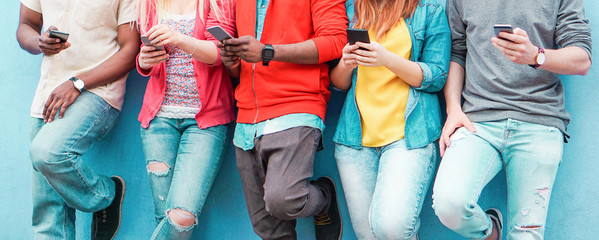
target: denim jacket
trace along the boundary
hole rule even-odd
[[[443,6],[433,1],[422,0],[411,17],[406,19],[412,43],[411,60],[419,64],[423,72],[423,81],[421,87],[410,87],[405,116],[405,139],[408,149],[424,147],[440,137],[442,126],[439,100],[436,93],[442,89],[446,81],[449,65],[451,50],[451,36],[445,12]],[[358,149],[362,148],[362,138],[361,119],[355,98],[357,74],[357,67],[352,74],[352,85],[346,97],[334,138],[334,142]],[[354,0],[350,0],[345,3],[350,26],[353,26],[354,8]]]

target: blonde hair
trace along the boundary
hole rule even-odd
[[[407,18],[412,15],[420,2],[420,0],[390,0],[384,1],[382,7],[377,0],[356,0],[354,9],[355,11],[354,20],[357,20],[354,25],[355,28],[370,30],[372,27],[375,31],[377,40],[381,40],[386,33],[398,23],[401,18]]]
[[[168,0],[140,0],[139,15],[139,23],[140,33],[145,34],[149,28],[149,27],[160,23],[161,19],[169,12],[168,5]],[[229,7],[235,7],[233,6],[220,6],[224,4],[230,4],[231,0],[188,0],[187,2],[186,11],[190,11],[194,10],[198,11],[201,21],[205,22],[207,16],[204,16],[204,7],[205,1],[209,1],[210,11],[214,12],[214,14],[219,22],[223,22],[225,17],[222,8]],[[151,13],[155,16],[151,19],[150,17]]]

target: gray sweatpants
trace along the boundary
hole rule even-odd
[[[277,239],[297,239],[295,228],[297,218],[313,216],[323,211],[329,201],[318,186],[312,184],[307,180],[313,176],[313,165],[314,157],[320,142],[321,134],[319,129],[308,127],[296,127],[283,131],[265,135],[255,139],[253,149],[245,151],[240,148],[236,148],[237,165],[241,178],[248,210],[254,230],[264,240]]]

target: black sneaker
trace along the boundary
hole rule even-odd
[[[328,206],[323,213],[314,216],[314,220],[316,240],[340,240],[342,235],[342,225],[340,213],[338,208],[338,204],[336,194],[336,187],[334,181],[329,177],[322,177],[313,182],[317,186],[321,188],[327,198],[330,199]]]
[[[493,224],[494,231],[497,231],[497,240],[501,240],[502,238],[503,221],[503,217],[501,213],[498,209],[494,208],[491,208],[485,211],[485,212],[490,218]]]
[[[125,191],[125,181],[121,177],[117,176],[112,176],[111,178],[115,183],[115,195],[113,201],[107,208],[93,213],[93,217],[91,229],[91,240],[109,240],[113,239],[119,229],[121,217],[121,208],[124,197]]]

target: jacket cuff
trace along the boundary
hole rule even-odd
[[[317,37],[312,39],[314,42],[317,48],[318,54],[318,63],[322,63],[336,59],[341,57],[342,56],[338,53],[342,53],[339,51],[335,51],[336,45],[332,42],[335,41],[336,36],[320,36],[322,37]]]
[[[218,41],[215,41],[217,42],[211,41],[215,44],[217,51],[217,57],[216,61],[212,64],[208,64],[208,66],[213,67],[217,67],[222,65],[222,61],[221,56],[220,54],[221,50],[217,45],[218,45]]]
[[[428,65],[428,64],[420,62],[416,62],[420,67],[422,70],[423,76],[423,80],[421,84],[421,86],[416,88],[418,90],[420,90],[428,88],[432,79],[432,73],[431,69]]]

